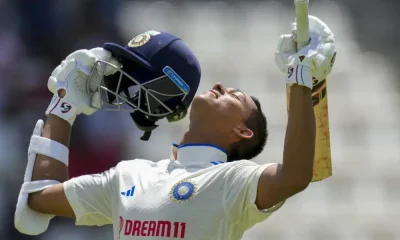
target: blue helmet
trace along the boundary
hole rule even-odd
[[[104,43],[103,48],[111,52],[113,57],[121,63],[122,67],[118,67],[106,62],[98,60],[98,64],[102,64],[113,67],[118,69],[117,73],[110,76],[103,76],[97,89],[101,94],[101,109],[106,110],[126,110],[130,111],[131,117],[139,129],[145,132],[141,140],[148,140],[152,131],[157,127],[156,122],[165,117],[171,122],[179,120],[186,116],[188,108],[194,97],[200,83],[201,71],[199,62],[195,55],[181,39],[171,34],[164,32],[152,31],[148,31],[135,37],[125,47],[114,43]]]

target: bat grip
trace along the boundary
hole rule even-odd
[[[297,31],[297,46],[298,50],[303,48],[310,42],[309,25],[308,10],[309,0],[295,0],[296,21]]]

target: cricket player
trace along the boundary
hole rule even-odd
[[[249,161],[263,150],[268,136],[266,119],[261,109],[259,101],[238,89],[226,87],[217,82],[211,90],[195,96],[201,75],[199,62],[190,49],[178,38],[165,32],[149,31],[137,36],[124,47],[108,42],[103,47],[90,50],[79,50],[71,54],[53,71],[48,84],[54,96],[46,112],[47,118],[46,122],[39,120],[35,126],[28,153],[28,162],[15,213],[15,226],[22,233],[32,235],[43,233],[54,216],[61,216],[75,219],[77,225],[87,226],[113,224],[114,238],[123,240],[136,239],[150,240],[175,239],[208,239],[233,240],[240,239],[246,230],[265,220],[290,197],[306,189],[312,177],[316,130],[311,93],[314,79],[325,79],[332,69],[335,48],[333,34],[321,20],[310,16],[311,42],[303,49],[296,51],[296,28],[292,34],[281,35],[276,53],[276,63],[285,76],[285,84],[291,85],[291,99],[282,164],[271,164],[259,165]],[[191,103],[190,123],[179,144],[172,145],[171,156],[159,161],[138,159],[120,162],[116,167],[99,174],[68,178],[68,146],[72,125],[79,114],[91,115],[97,110],[112,107],[122,110],[128,104],[134,112],[132,117],[139,128],[145,131],[144,141],[149,138],[149,133],[156,127],[155,122],[165,117],[170,121],[176,121],[184,116]],[[128,91],[132,86],[136,88],[136,92]]]

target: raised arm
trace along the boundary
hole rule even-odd
[[[68,166],[57,160],[44,155],[37,155],[33,170],[32,181],[52,179],[60,182],[60,183],[38,192],[36,192],[29,194],[28,205],[32,210],[43,213],[66,217],[75,218],[74,213],[65,195],[62,183],[68,180]],[[66,121],[54,115],[49,115],[43,129],[42,137],[50,139],[68,147],[70,139],[71,125]]]
[[[19,195],[15,217],[15,226],[20,232],[31,235],[36,235],[45,231],[51,218],[57,216],[83,219],[84,215],[89,212],[104,216],[101,222],[93,220],[87,215],[82,222],[86,225],[107,223],[110,212],[107,206],[111,197],[111,181],[114,171],[108,171],[102,174],[92,175],[69,180],[68,171],[68,161],[69,152],[68,147],[70,139],[71,128],[77,116],[81,114],[91,115],[96,111],[90,103],[100,99],[91,99],[86,89],[88,77],[97,59],[106,61],[111,59],[111,53],[97,49],[88,50],[79,50],[69,55],[53,72],[49,80],[49,88],[54,94],[46,113],[48,117],[45,125],[41,119],[36,124],[30,143],[28,154],[28,161],[23,184]],[[93,197],[99,198],[98,205],[85,206],[80,202],[81,198],[88,201],[93,201]],[[114,74],[110,70],[108,74]]]
[[[306,188],[312,179],[315,142],[315,121],[310,89],[299,85],[293,85],[290,90],[290,103],[289,116],[286,133],[283,157],[283,163],[274,165],[266,168],[260,178],[257,191],[256,203],[259,209],[267,209],[281,202]]]
[[[57,216],[74,217],[74,213],[65,195],[62,183],[69,179],[68,174],[68,147],[70,139],[71,128],[77,116],[84,112],[89,115],[96,111],[89,106],[90,99],[84,88],[89,75],[84,73],[86,69],[93,67],[96,60],[96,56],[88,50],[80,50],[69,55],[53,72],[49,80],[49,88],[53,91],[54,96],[46,112],[48,118],[42,131],[36,130],[41,132],[41,141],[34,139],[31,140],[31,145],[37,145],[38,151],[32,174],[31,181],[54,180],[61,182],[41,191],[33,192],[29,194],[28,205],[31,209],[41,213],[57,215]],[[54,82],[55,88],[51,87]]]
[[[334,60],[334,56],[336,52],[333,35],[327,26],[320,20],[314,17],[310,17],[310,23],[311,41],[309,45],[297,52],[294,40],[294,36],[290,34],[281,36],[276,55],[276,62],[281,71],[287,74],[287,83],[290,87],[289,117],[287,126],[282,164],[276,164],[265,169],[259,180],[257,191],[256,203],[259,209],[267,209],[284,201],[288,198],[304,190],[309,184],[312,178],[315,147],[315,135],[316,131],[314,111],[311,96],[311,91],[313,84],[313,80],[324,80],[331,71]]]

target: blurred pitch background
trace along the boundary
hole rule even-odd
[[[267,1],[187,1],[61,0],[0,0],[0,192],[0,240],[59,240],[112,239],[111,227],[74,227],[72,220],[54,219],[45,235],[34,237],[21,235],[13,228],[13,214],[26,163],[26,154],[31,132],[37,119],[42,118],[51,96],[46,86],[48,76],[66,55],[77,49],[100,46],[108,40],[124,44],[139,33],[148,30],[168,31],[183,38],[201,60],[203,76],[199,92],[210,88],[217,80],[228,86],[235,86],[259,98],[269,121],[270,136],[265,152],[255,160],[260,163],[281,162],[286,119],[286,100],[282,74],[276,69],[273,56],[279,34],[291,32],[290,24],[294,19],[293,0]],[[275,240],[391,240],[400,239],[399,219],[400,215],[400,107],[400,72],[397,64],[400,51],[398,45],[400,17],[396,10],[400,9],[400,2],[389,0],[341,0],[329,1],[311,0],[311,13],[325,21],[336,35],[338,54],[334,70],[328,80],[332,154],[334,165],[334,177],[319,183],[314,183],[304,192],[292,198],[268,220],[256,226],[245,234],[244,240],[270,239]],[[75,176],[102,171],[115,165],[119,160],[136,158],[159,159],[169,157],[170,143],[178,141],[186,126],[187,120],[169,125],[163,121],[148,143],[139,140],[141,133],[137,131],[128,115],[99,112],[91,117],[83,117],[75,123],[71,148],[71,175]]]

